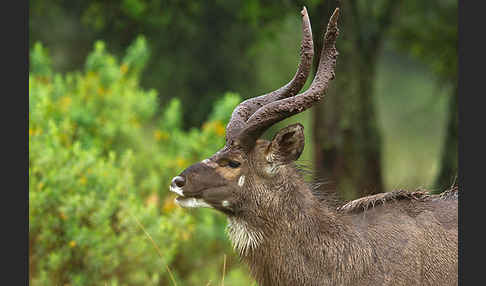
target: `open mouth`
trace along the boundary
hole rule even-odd
[[[202,198],[198,197],[188,197],[184,195],[182,189],[177,187],[170,186],[170,191],[175,193],[178,195],[175,199],[175,203],[181,207],[186,208],[199,208],[204,207],[209,208],[213,208],[212,206],[205,202]]]
[[[199,208],[204,207],[209,208],[213,208],[212,206],[205,202],[202,198],[190,197],[185,197],[178,196],[175,200],[176,204],[184,208]]]

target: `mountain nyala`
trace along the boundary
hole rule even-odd
[[[321,101],[334,77],[338,54],[335,45],[339,32],[338,25],[339,9],[335,10],[329,20],[324,37],[317,70],[310,86],[306,91],[299,93],[307,79],[311,69],[314,53],[314,48],[309,17],[305,6],[301,13],[302,17],[303,35],[298,69],[289,83],[273,92],[243,101],[234,110],[226,127],[226,145],[210,157],[192,165],[173,178],[169,189],[177,194],[176,203],[183,208],[212,208],[228,217],[227,233],[237,253],[248,267],[252,276],[261,286],[276,285],[438,285],[458,285],[458,188],[454,187],[437,196],[424,191],[411,191],[397,190],[365,197],[337,206],[315,193],[295,163],[303,151],[305,139],[302,125],[297,123],[286,127],[277,132],[270,141],[259,138],[269,127],[282,120],[305,110]]]

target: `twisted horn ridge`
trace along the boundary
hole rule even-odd
[[[304,92],[294,96],[277,100],[266,104],[260,108],[249,117],[245,125],[240,131],[235,141],[245,149],[251,149],[254,145],[257,139],[272,125],[284,119],[301,112],[309,108],[320,101],[322,97],[326,92],[330,81],[334,79],[335,75],[335,69],[338,53],[335,47],[336,39],[339,33],[337,25],[339,14],[339,8],[336,8],[329,21],[326,32],[324,37],[324,41],[317,72],[313,81],[309,89]]]
[[[248,99],[239,104],[232,113],[231,119],[226,128],[226,141],[232,141],[246,125],[247,121],[253,113],[266,104],[282,99],[296,95],[302,88],[306,81],[311,69],[314,50],[310,22],[306,8],[304,6],[301,12],[302,18],[302,22],[303,36],[301,44],[300,57],[300,62],[296,73],[290,82],[277,90],[258,97]]]

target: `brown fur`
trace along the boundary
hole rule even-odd
[[[405,199],[411,200],[424,201],[432,197],[426,192],[419,190],[415,192],[409,192],[405,190],[395,190],[390,192],[377,194],[368,196],[351,201],[342,206],[338,208],[338,211],[348,212],[349,213],[356,212],[365,211],[370,208],[375,207],[375,205],[384,204],[387,202],[392,202]]]
[[[264,242],[257,248],[242,257],[249,266],[252,274],[261,285],[457,285],[457,200],[447,200],[437,196],[432,196],[422,193],[408,193],[404,191],[381,194],[379,200],[375,197],[368,197],[361,199],[354,209],[344,208],[339,211],[330,208],[323,202],[314,197],[302,179],[287,171],[286,177],[295,182],[282,182],[281,198],[268,199],[276,205],[267,205],[265,211],[258,212],[258,220],[248,216],[249,224],[261,230],[264,234]]]
[[[261,286],[280,285],[457,285],[457,259],[458,241],[457,188],[437,197],[423,192],[408,192],[400,190],[362,198],[338,207],[324,196],[316,194],[304,180],[295,163],[304,148],[304,136],[302,124],[291,125],[279,131],[271,141],[257,140],[264,131],[274,123],[313,106],[325,94],[329,82],[333,79],[337,56],[335,44],[338,33],[337,20],[340,11],[336,8],[329,22],[325,36],[317,73],[309,89],[301,94],[294,95],[304,82],[310,61],[305,56],[303,66],[297,71],[302,77],[280,92],[268,94],[262,98],[244,102],[236,109],[228,126],[226,145],[209,159],[191,166],[173,179],[170,190],[180,195],[176,200],[182,207],[211,207],[226,214],[229,220],[228,233],[236,250],[244,262],[249,266],[251,274]],[[309,51],[309,37],[304,37],[303,47]],[[303,13],[305,31],[308,20],[304,8]]]
[[[295,152],[287,152],[288,158],[280,150],[302,150],[303,132],[292,132],[297,127],[291,126],[280,131],[272,141],[258,140],[254,149],[247,154],[231,148],[223,149],[210,158],[214,169],[205,171],[205,177],[214,176],[204,181],[192,182],[197,187],[204,183],[204,188],[196,195],[207,198],[206,202],[227,215],[230,221],[228,232],[243,261],[249,266],[251,274],[261,286],[268,285],[457,285],[457,187],[439,195],[431,195],[423,191],[410,192],[399,190],[358,199],[338,207],[314,194],[293,162],[288,162],[289,157],[295,159]],[[242,165],[236,169],[227,169],[226,160],[239,160]],[[196,174],[186,170],[181,174],[190,179],[197,178]],[[244,174],[245,182],[241,188],[236,181]],[[230,202],[230,207],[222,207],[222,199]],[[192,195],[192,188],[190,184],[183,189]],[[285,137],[283,133],[293,133]],[[194,172],[201,172],[197,167]]]

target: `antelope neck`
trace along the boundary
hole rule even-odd
[[[327,214],[328,210],[313,196],[306,184],[295,184],[283,183],[276,186],[257,186],[259,193],[265,195],[260,198],[256,198],[257,203],[252,203],[255,209],[248,213],[232,216],[228,216],[228,225],[226,230],[235,250],[243,257],[249,255],[263,244],[274,239],[276,236],[289,231],[297,233],[307,233],[309,228],[322,227],[322,223],[329,223],[328,228],[332,228],[336,217],[331,213]],[[314,220],[316,212],[320,212],[331,221],[321,220],[318,222]]]

